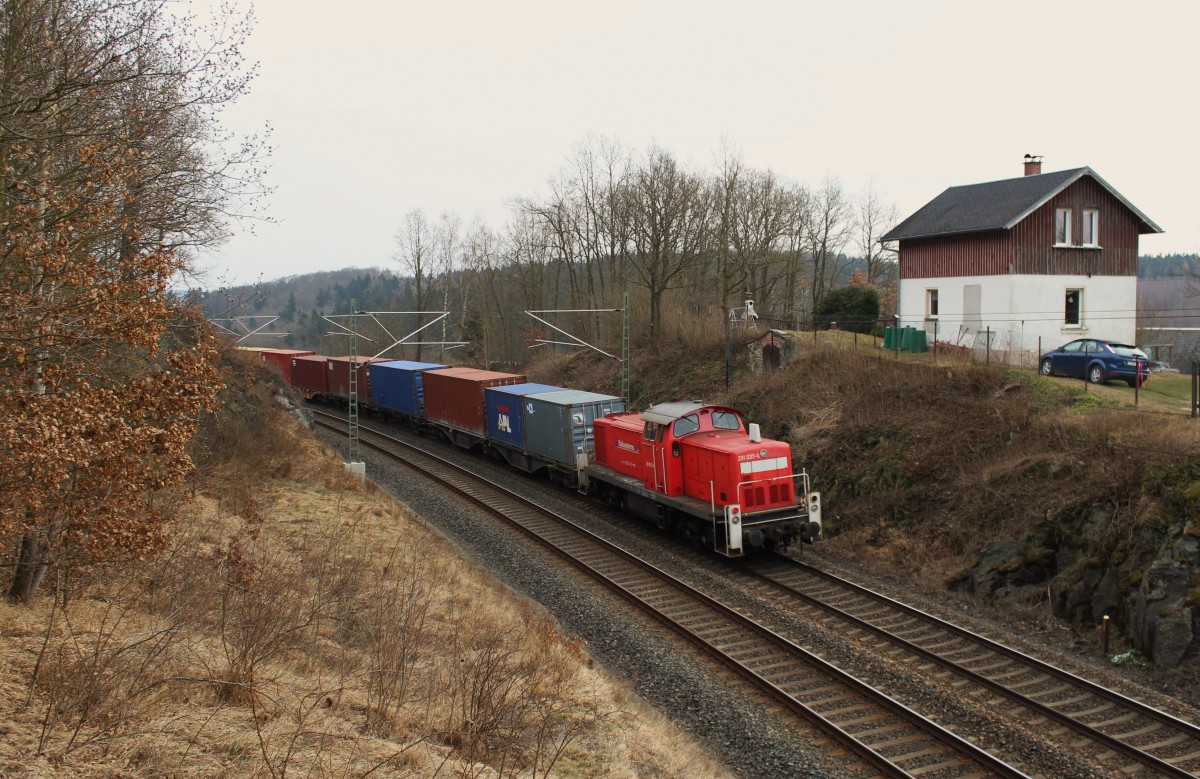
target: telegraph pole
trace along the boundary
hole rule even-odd
[[[627,404],[630,402],[629,387],[630,354],[629,327],[629,297],[626,290],[623,294],[622,323],[622,368],[621,395]]]
[[[357,311],[355,302],[352,298],[350,305],[351,309],[350,330],[350,355],[348,434],[349,438],[348,447],[347,464],[351,471],[357,473],[356,466],[362,470],[361,475],[365,475],[365,465],[361,460],[359,452],[359,424],[358,387],[357,336],[356,327]]]

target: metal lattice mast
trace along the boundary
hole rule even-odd
[[[359,433],[358,380],[356,317],[356,301],[351,300],[350,336],[349,397],[348,432],[349,437],[348,452],[348,462],[359,462]]]
[[[629,332],[629,299],[627,290],[623,296],[622,323],[622,362],[621,395],[628,405],[630,401],[629,388],[629,367],[630,355]]]

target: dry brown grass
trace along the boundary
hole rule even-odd
[[[340,462],[269,403],[253,412],[261,423],[210,434],[220,443],[164,554],[137,565],[75,573],[65,611],[62,578],[32,607],[0,604],[0,776],[344,776],[481,777],[725,775],[701,750],[591,666],[578,643],[562,634],[552,621],[461,561],[444,542],[402,506],[348,475]],[[269,461],[261,478],[249,479],[250,467]],[[238,447],[249,449],[249,464],[239,465]]]
[[[724,392],[724,343],[710,334],[679,335],[657,352],[642,349],[635,353],[633,407],[686,396],[726,402],[763,425],[764,434],[791,442],[796,464],[807,469],[825,495],[827,536],[879,567],[922,581],[930,590],[940,590],[974,563],[982,549],[997,539],[1020,537],[1049,518],[1070,516],[1096,504],[1109,508],[1113,532],[1148,521],[1155,511],[1154,500],[1140,497],[1147,482],[1200,454],[1200,430],[1185,418],[1133,410],[1125,387],[1097,387],[1040,378],[1033,372],[946,355],[883,352],[872,338],[845,332],[800,333],[800,357],[782,370],[762,376],[736,375],[732,392]],[[614,365],[590,352],[549,358],[528,371],[535,380],[612,391]]]
[[[798,466],[806,467],[824,494],[826,528],[833,544],[853,550],[857,558],[938,591],[974,563],[981,549],[999,538],[1019,538],[1047,521],[1062,521],[1098,505],[1108,511],[1107,530],[1091,542],[1098,556],[1119,548],[1131,528],[1153,520],[1171,472],[1200,458],[1200,431],[1184,417],[1138,412],[1126,405],[1113,405],[1104,394],[1039,378],[1032,372],[924,356],[897,356],[877,349],[853,348],[849,334],[823,334],[784,370],[743,382],[726,400],[763,425],[765,433],[791,441]]]

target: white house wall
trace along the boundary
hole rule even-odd
[[[925,328],[929,341],[937,340],[982,351],[991,328],[991,350],[997,359],[1034,364],[1037,354],[1079,337],[1088,336],[1133,343],[1136,332],[1136,278],[1127,276],[995,275],[989,276],[913,279],[900,281],[898,313],[901,325]],[[1065,298],[1067,289],[1082,289],[1079,327],[1065,325]],[[934,319],[926,316],[927,291],[931,289],[938,289],[938,316]],[[966,312],[963,301],[972,299],[967,290],[978,284],[978,319]]]

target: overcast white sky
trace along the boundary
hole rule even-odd
[[[225,117],[232,130],[253,131],[269,120],[274,129],[270,182],[277,189],[266,212],[278,222],[240,231],[225,247],[201,257],[210,285],[244,283],[349,266],[388,266],[403,215],[419,207],[432,218],[447,211],[502,227],[513,197],[543,194],[575,144],[589,134],[611,136],[640,151],[655,143],[698,169],[710,169],[724,135],[750,164],[814,186],[832,175],[854,194],[871,185],[906,217],[948,186],[1020,176],[1025,152],[1045,155],[1045,172],[1089,165],[1166,231],[1141,238],[1141,253],[1200,252],[1200,5],[1193,0],[988,2],[917,0],[731,1],[533,0],[256,0],[257,28],[245,53],[262,69],[250,95]]]

